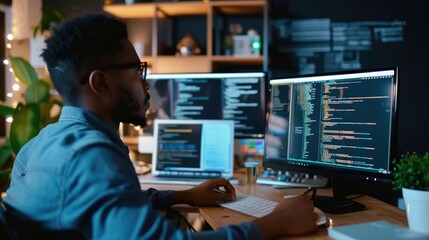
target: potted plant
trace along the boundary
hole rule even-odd
[[[408,153],[402,156],[399,161],[394,161],[395,166],[393,173],[393,188],[397,190],[402,189],[402,193],[404,198],[406,209],[408,222],[410,229],[429,234],[429,152],[427,152],[423,155],[419,155],[415,153]]]
[[[0,103],[0,116],[5,116],[12,115],[13,121],[10,127],[9,136],[6,140],[3,146],[0,147],[0,193],[8,188],[10,180],[10,175],[14,159],[16,155],[24,144],[25,144],[32,138],[37,135],[42,128],[50,123],[57,121],[59,117],[61,108],[63,104],[59,96],[51,93],[52,84],[49,77],[41,79],[37,75],[35,70],[28,61],[20,57],[16,57],[10,56],[9,58],[15,76],[23,84],[27,86],[23,99],[14,107],[4,103]],[[57,111],[52,111],[54,107],[58,107]]]

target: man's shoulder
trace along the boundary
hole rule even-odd
[[[64,126],[64,124],[58,123],[49,125],[45,128],[35,137],[26,144],[22,149],[23,153],[26,152],[31,153],[31,155],[39,154],[49,156],[62,156],[63,158],[68,155],[70,157],[78,153],[81,154],[83,149],[90,149],[96,147],[100,152],[104,151],[99,148],[110,149],[121,148],[111,137],[109,137],[106,133],[82,124]]]
[[[107,134],[99,129],[93,127],[79,122],[69,123],[57,122],[57,123],[49,125],[40,132],[40,136],[44,138],[67,139],[67,141],[78,141],[83,140],[89,138],[93,139],[97,139],[104,142],[108,138]]]

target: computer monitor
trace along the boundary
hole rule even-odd
[[[330,178],[333,189],[333,198],[316,197],[314,202],[316,206],[327,212],[336,213],[356,211],[364,209],[364,205],[346,199],[346,195],[352,193],[353,187],[348,184],[356,183],[364,185],[370,181],[380,181],[387,182],[391,181],[392,160],[396,138],[398,72],[398,68],[363,70],[350,72],[332,73],[281,79],[273,79],[269,81],[271,92],[271,104],[265,138],[265,154],[263,162],[264,167],[282,170],[304,172]]]
[[[144,131],[151,133],[152,124],[154,119],[179,119],[183,120],[202,119],[214,119],[233,120],[235,124],[235,138],[256,138],[263,139],[265,131],[266,105],[266,74],[262,72],[250,72],[246,73],[212,73],[172,74],[151,74],[146,77],[150,85],[150,92],[151,96],[150,103],[151,107],[148,112],[148,127]]]

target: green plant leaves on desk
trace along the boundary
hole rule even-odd
[[[415,153],[405,153],[398,162],[395,158],[394,163],[395,165],[393,173],[393,188],[397,190],[404,188],[419,190],[429,191],[429,152],[427,152],[423,155],[419,155]]]

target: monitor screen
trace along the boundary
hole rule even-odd
[[[397,85],[397,68],[388,69],[347,72],[306,76],[282,79],[273,79],[269,82],[271,90],[271,105],[265,137],[265,150],[264,167],[317,174],[331,179],[335,199],[337,203],[345,201],[345,194],[340,188],[341,183],[346,185],[347,180],[360,181],[391,181],[391,160],[394,155],[394,145],[396,141]],[[351,211],[351,209],[325,209],[325,211]]]
[[[184,74],[151,74],[147,76],[147,81],[149,81],[151,98],[150,103],[151,107],[148,112],[148,126],[144,131],[151,133],[154,119],[179,119],[183,120],[202,119],[214,119],[233,120],[235,124],[235,138],[263,138],[265,131],[266,103],[265,94],[266,74],[262,72],[257,73],[206,73]]]
[[[152,157],[152,174],[156,176],[181,177],[198,177],[202,178],[217,177],[231,178],[233,175],[233,166],[234,160],[233,156],[234,126],[233,121],[217,120],[164,120],[155,120],[154,141],[155,148]]]

